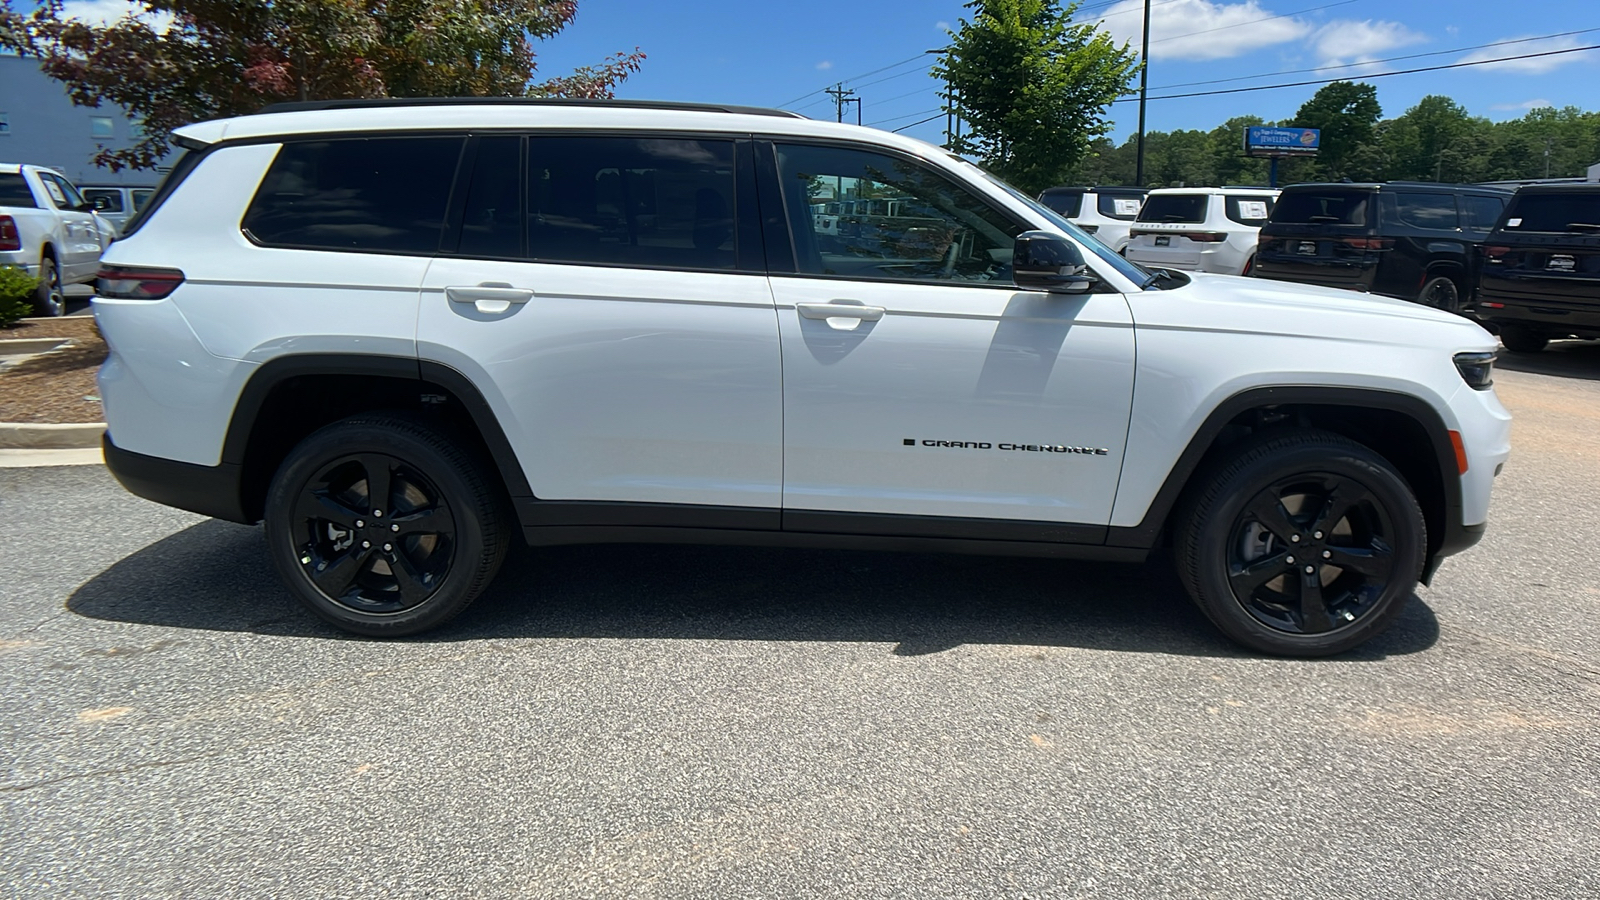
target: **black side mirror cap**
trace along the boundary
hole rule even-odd
[[[1089,273],[1081,250],[1066,237],[1048,231],[1029,231],[1018,235],[1014,244],[1012,270],[1014,282],[1020,289],[1062,293],[1079,293],[1090,290],[1099,280]]]

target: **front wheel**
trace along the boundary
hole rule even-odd
[[[274,477],[266,502],[265,529],[272,560],[285,584],[310,611],[345,630],[369,636],[405,636],[439,626],[464,610],[491,581],[506,553],[508,517],[483,465],[432,424],[408,416],[370,414],[349,418],[316,431],[293,449]]]
[[[1306,431],[1254,439],[1212,473],[1188,508],[1178,539],[1179,574],[1197,605],[1224,634],[1241,644],[1271,654],[1312,657],[1338,653],[1370,639],[1390,625],[1417,584],[1426,554],[1426,529],[1420,508],[1407,483],[1386,460],[1365,446],[1328,432]]]
[[[1428,280],[1419,292],[1418,303],[1448,312],[1455,313],[1459,312],[1460,296],[1459,289],[1453,280],[1444,276],[1438,276]]]
[[[1499,337],[1504,346],[1510,351],[1522,353],[1534,353],[1541,352],[1548,344],[1550,339],[1547,335],[1525,327],[1516,325],[1503,325],[1499,332]]]

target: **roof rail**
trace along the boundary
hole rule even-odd
[[[346,109],[434,106],[558,106],[671,110],[727,113],[797,118],[807,118],[795,112],[770,108],[730,105],[690,103],[671,101],[550,98],[481,97],[424,97],[420,98],[379,98],[301,101],[277,103],[264,107],[257,114]]]

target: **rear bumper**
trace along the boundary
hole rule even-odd
[[[1573,334],[1580,337],[1600,337],[1600,296],[1591,304],[1575,304],[1569,299],[1551,301],[1548,305],[1536,299],[1507,296],[1498,292],[1484,291],[1477,297],[1474,313],[1478,319],[1501,326],[1511,324],[1534,328],[1556,334]],[[1489,306],[1490,302],[1499,306]]]
[[[155,502],[207,516],[252,525],[256,521],[246,515],[242,506],[240,465],[226,463],[210,466],[181,462],[137,453],[117,447],[107,433],[102,440],[104,455],[108,469],[124,488],[136,495]]]
[[[1376,267],[1365,267],[1341,263],[1313,264],[1299,261],[1287,262],[1276,256],[1262,256],[1258,254],[1252,274],[1256,277],[1329,287],[1366,291],[1370,291],[1374,282]]]

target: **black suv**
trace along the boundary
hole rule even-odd
[[[1484,242],[1512,194],[1481,186],[1407,182],[1302,184],[1286,187],[1260,233],[1254,276],[1373,292],[1458,312],[1469,294],[1476,268],[1476,247]]]
[[[1538,352],[1552,337],[1600,338],[1600,184],[1527,185],[1518,191],[1482,248],[1483,256],[1476,309],[1477,318],[1498,328],[1503,345],[1516,352]]]

